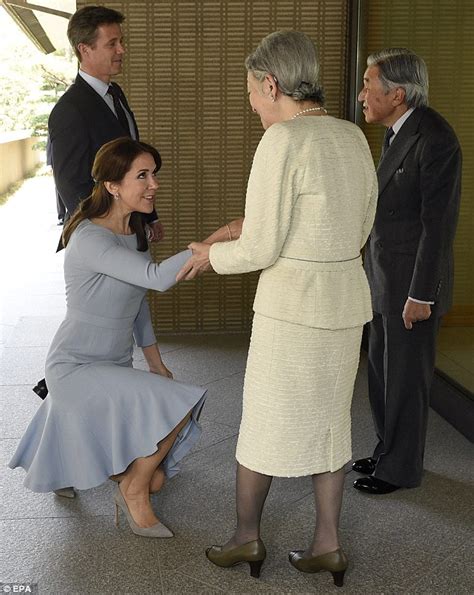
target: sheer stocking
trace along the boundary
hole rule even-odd
[[[236,477],[236,496],[237,526],[234,535],[223,547],[224,550],[258,539],[260,535],[260,523],[263,509],[271,484],[273,477],[261,474],[250,470],[238,463]]]
[[[314,492],[316,513],[316,523],[314,535],[311,546],[306,551],[306,555],[311,556],[315,556],[336,550],[340,547],[338,531],[340,514],[342,502],[344,479],[344,468],[342,468],[333,473],[329,472],[313,475],[312,480]]]

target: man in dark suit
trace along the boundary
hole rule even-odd
[[[51,112],[48,125],[51,142],[54,178],[60,196],[67,209],[66,219],[75,211],[80,201],[90,195],[94,184],[91,174],[92,165],[98,149],[107,142],[122,136],[129,136],[138,140],[139,133],[135,119],[122,90],[116,83],[111,83],[111,78],[121,72],[124,49],[121,25],[125,18],[120,12],[101,6],[88,6],[77,11],[70,19],[67,32],[69,40],[80,63],[80,68],[74,83],[59,100]],[[160,240],[164,232],[155,211],[148,218],[150,240]]]
[[[428,76],[425,62],[407,49],[388,49],[369,56],[363,84],[359,97],[367,123],[382,123],[387,129],[381,158],[378,168],[379,198],[374,226],[366,246],[365,267],[372,293],[374,316],[368,327],[368,368],[369,396],[378,442],[372,457],[354,461],[353,470],[368,475],[353,482],[356,489],[371,494],[385,494],[402,487],[416,487],[421,483],[430,389],[434,372],[436,339],[442,317],[451,307],[453,279],[453,244],[459,208],[461,183],[461,150],[454,131],[438,113],[428,107]]]

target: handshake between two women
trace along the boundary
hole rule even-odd
[[[192,242],[187,247],[192,250],[192,255],[177,274],[176,281],[187,280],[191,280],[205,272],[213,270],[210,259],[211,246],[216,243],[232,241],[238,239],[241,235],[244,218],[239,218],[228,223],[218,229],[206,239],[201,242]]]

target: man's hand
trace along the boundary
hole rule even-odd
[[[407,299],[403,310],[402,317],[406,329],[411,330],[414,323],[421,321],[426,320],[431,316],[431,308],[430,304],[423,304]]]
[[[176,281],[185,280],[190,280],[203,273],[212,269],[209,259],[210,245],[205,243],[192,242],[188,247],[192,250],[193,254],[184,265],[178,273],[176,277]]]
[[[147,224],[146,229],[147,237],[148,241],[153,242],[158,242],[164,238],[164,231],[162,223],[158,220],[154,222]]]

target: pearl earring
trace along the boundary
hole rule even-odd
[[[115,200],[119,200],[119,198],[120,198],[118,193],[116,194],[114,194],[114,198]]]
[[[271,101],[274,102],[275,101],[275,97],[272,95],[270,95]]]

